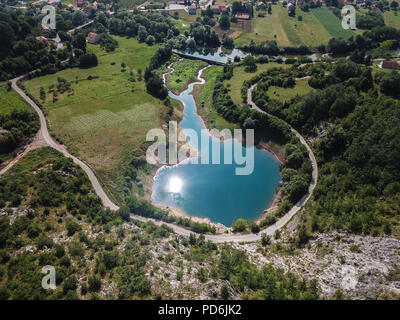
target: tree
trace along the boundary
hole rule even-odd
[[[86,18],[83,12],[79,10],[78,10],[74,12],[72,16],[72,22],[74,26],[78,26],[84,24]]]
[[[242,232],[246,230],[247,226],[246,221],[244,219],[240,218],[233,222],[232,227],[234,232]]]
[[[395,10],[397,9],[399,5],[397,1],[392,1],[390,5],[391,8]]]
[[[242,61],[242,63],[245,67],[245,71],[248,72],[255,72],[257,69],[257,65],[256,65],[254,57],[251,55],[247,55]]]
[[[227,14],[222,14],[220,19],[219,22],[219,26],[224,30],[228,30],[230,28],[230,24],[229,17]]]
[[[83,33],[78,33],[80,34],[76,35],[72,43],[72,44],[75,49],[79,49],[83,51],[84,52],[86,52],[86,39]]]
[[[94,54],[84,54],[80,56],[79,61],[79,67],[82,68],[87,68],[94,67],[98,65],[98,60],[96,55]]]

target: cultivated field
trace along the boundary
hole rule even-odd
[[[280,46],[297,46],[301,45],[316,46],[322,43],[327,43],[331,37],[331,35],[315,15],[312,10],[308,12],[304,12],[298,9],[296,17],[289,17],[286,9],[280,3],[272,6],[272,12],[270,16],[267,12],[266,17],[257,17],[257,13],[255,10],[255,16],[252,22],[252,31],[248,32],[239,28],[233,28],[242,33],[235,41],[238,45],[243,44],[248,44],[250,40],[257,42],[269,40],[276,40]],[[329,12],[327,13],[337,20],[340,27],[340,21]],[[298,20],[297,16],[302,16],[302,21]]]
[[[350,30],[346,30],[342,28],[341,24],[341,20],[338,19],[329,9],[325,7],[320,7],[322,8],[311,9],[311,11],[318,20],[327,31],[333,37],[346,39],[354,35],[354,32]]]
[[[144,80],[140,80],[139,69],[144,70],[157,47],[150,47],[135,40],[116,37],[120,47],[111,53],[102,52],[98,46],[88,45],[88,50],[96,53],[99,60],[99,66],[88,69],[71,69],[62,71],[55,74],[33,79],[24,83],[25,87],[40,101],[40,87],[45,88],[46,96],[44,106],[48,112],[48,120],[52,131],[70,150],[88,163],[94,169],[107,190],[113,194],[118,201],[119,189],[122,178],[121,169],[125,161],[129,161],[129,157],[125,158],[126,154],[138,148],[144,140],[148,130],[160,126],[162,120],[160,116],[165,108],[159,101],[146,93]],[[69,93],[59,94],[55,103],[48,88],[53,84],[57,85],[57,77],[62,77],[71,83],[73,94]],[[130,81],[130,71],[134,72],[135,82]],[[122,63],[126,63],[126,70],[121,67]]]

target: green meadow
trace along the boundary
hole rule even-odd
[[[239,45],[247,44],[250,41],[261,42],[269,40],[276,40],[279,46],[297,46],[302,45],[313,46],[317,46],[322,43],[327,43],[334,33],[336,36],[351,33],[341,28],[340,22],[327,8],[323,8],[322,12],[314,12],[314,9],[307,12],[296,9],[296,17],[289,17],[287,9],[280,4],[272,5],[272,14],[265,13],[265,17],[258,17],[256,10],[254,19],[252,19],[252,32],[247,32],[238,28],[233,29],[241,33],[234,42]],[[297,20],[300,15],[302,17],[302,21]],[[327,19],[329,21],[321,21]],[[342,30],[338,30],[337,26]]]
[[[241,92],[241,88],[244,81],[249,80],[253,77],[258,74],[274,67],[289,67],[289,65],[274,63],[276,62],[272,62],[265,64],[257,64],[257,68],[256,72],[252,73],[246,72],[244,66],[235,66],[234,70],[234,74],[231,79],[224,81],[229,88],[229,93],[231,97],[233,102],[238,105],[242,105]]]
[[[115,37],[119,43],[119,47],[112,54],[101,50],[98,46],[88,45],[88,51],[94,52],[98,57],[99,63],[97,67],[86,69],[67,69],[52,75],[48,75],[27,81],[24,84],[28,91],[40,101],[40,87],[45,88],[46,96],[43,104],[48,113],[48,121],[51,132],[67,146],[69,150],[85,161],[93,168],[108,192],[118,201],[119,188],[122,177],[121,168],[126,160],[124,156],[128,152],[136,150],[144,142],[147,131],[160,126],[162,122],[162,115],[167,111],[160,101],[147,94],[141,74],[157,49],[157,45],[150,47],[133,39],[127,39],[120,37]],[[58,76],[70,82],[72,91],[57,95],[57,100],[53,102],[53,96],[50,90],[51,85],[58,85]]]
[[[270,98],[273,98],[279,100],[283,102],[289,100],[297,95],[301,96],[306,94],[313,90],[308,84],[308,79],[304,79],[296,81],[296,84],[294,88],[285,88],[273,86],[269,87],[267,93]]]
[[[8,83],[4,82],[0,84],[0,113],[4,113],[7,114],[12,113],[10,112],[15,109],[30,110],[34,110],[13,90],[8,91],[7,88],[7,84]]]
[[[354,35],[354,31],[343,29],[341,24],[341,20],[336,17],[328,8],[324,7],[319,7],[321,8],[311,9],[311,11],[318,20],[331,36],[331,37],[340,38],[346,39]]]

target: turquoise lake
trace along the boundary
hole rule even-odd
[[[152,192],[152,201],[158,204],[179,209],[190,216],[209,218],[213,222],[221,223],[227,226],[231,226],[233,221],[239,218],[250,219],[256,219],[271,203],[281,179],[279,168],[279,161],[268,151],[252,147],[254,151],[254,171],[248,175],[235,175],[235,168],[245,166],[236,164],[234,158],[232,164],[208,164],[192,164],[193,159],[184,161],[174,166],[164,166],[158,170],[154,180]],[[183,119],[178,125],[183,129],[191,129],[197,132],[200,138],[200,130],[206,128],[202,118],[197,114],[195,101],[191,93],[194,84],[192,84],[178,96],[169,91],[170,98],[181,101],[184,105],[184,114]],[[212,139],[216,139],[222,156],[227,143],[233,144],[242,150],[243,156],[247,151],[238,140],[221,141],[207,134],[209,140],[207,144],[211,144]],[[189,141],[191,145],[201,151],[203,145],[194,141]],[[212,152],[210,148],[209,158],[211,163]]]

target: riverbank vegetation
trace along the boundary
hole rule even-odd
[[[166,84],[169,89],[173,92],[178,95],[185,89],[186,89],[189,84],[197,79],[197,75],[199,70],[207,65],[207,63],[199,60],[194,60],[180,59],[171,66],[175,70],[166,76]]]

